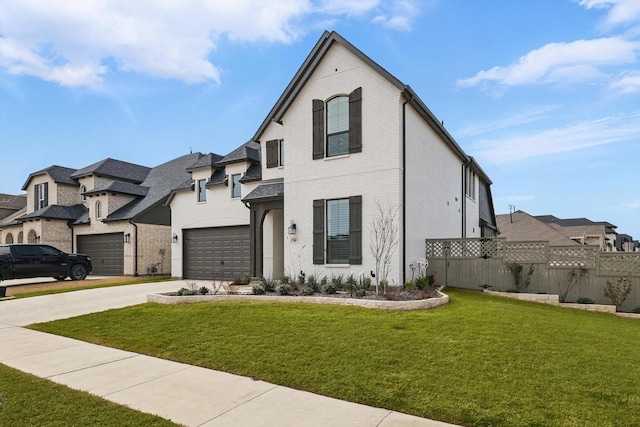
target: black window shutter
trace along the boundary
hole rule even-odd
[[[324,256],[325,248],[324,233],[325,221],[324,217],[325,205],[325,200],[313,200],[313,264],[324,264]]]
[[[362,264],[362,196],[351,196],[349,200],[349,263],[358,265]]]
[[[44,207],[47,207],[48,205],[48,183],[44,183]]]
[[[266,167],[269,168],[278,167],[278,140],[271,140],[266,142]]]
[[[349,96],[349,153],[355,153],[363,151],[362,150],[362,89],[361,87],[354,90]]]
[[[34,186],[34,210],[38,210],[39,208],[39,185],[37,184],[35,185]]]
[[[325,135],[324,128],[324,101],[315,99],[313,101],[313,159],[319,159],[324,158]]]

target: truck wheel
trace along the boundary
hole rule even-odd
[[[66,279],[67,276],[61,276],[63,275],[54,277],[54,279],[59,280],[57,281],[62,281]]]
[[[87,274],[87,268],[81,264],[77,264],[72,267],[70,273],[70,278],[73,280],[83,280],[86,278]]]

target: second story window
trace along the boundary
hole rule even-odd
[[[327,134],[326,151],[328,157],[346,154],[349,152],[349,100],[347,96],[340,96],[334,98],[327,102],[326,107]]]
[[[272,168],[284,165],[284,140],[270,140],[266,142],[266,164],[267,168]]]
[[[84,193],[86,193],[87,189],[87,188],[84,184],[81,188],[81,198],[83,202],[86,201],[87,197]]]
[[[96,210],[96,218],[102,218],[102,205],[101,201],[97,201],[95,206]]]
[[[313,122],[312,147],[313,159],[321,159],[327,157],[338,156],[351,153],[358,153],[362,151],[362,88],[357,88],[347,96],[340,95],[330,98],[327,102],[316,98],[312,102],[312,118]]]
[[[34,200],[34,210],[38,210],[48,206],[48,183],[44,183],[35,185],[34,190],[35,195]]]
[[[197,200],[199,202],[205,202],[206,200],[206,181],[207,180],[203,179],[196,182],[198,183],[197,190],[198,191]]]
[[[233,175],[232,176],[232,198],[237,198],[241,197],[241,184],[240,180],[241,178],[241,174],[235,174]]]

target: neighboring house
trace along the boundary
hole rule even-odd
[[[174,190],[166,203],[171,208],[172,238],[172,276],[198,279],[208,279],[219,278],[232,280],[250,273],[250,213],[241,199],[256,187],[261,178],[260,153],[260,144],[250,141],[223,157],[212,153],[203,156],[186,169],[191,175],[188,180]]]
[[[601,221],[597,222],[584,218],[574,218],[564,219],[558,218],[552,215],[541,215],[535,217],[543,222],[565,230],[565,233],[570,233],[572,238],[582,244],[600,245],[602,251],[629,251],[623,243],[624,239],[621,239],[616,231],[617,227],[609,222]],[[627,236],[630,242],[631,236]]]
[[[375,270],[375,260],[369,249],[373,241],[371,226],[381,207],[390,206],[396,214],[397,231],[392,236],[399,243],[392,257],[389,283],[400,285],[411,272],[410,265],[414,258],[425,256],[425,239],[453,237],[489,237],[495,235],[496,225],[489,179],[477,163],[467,155],[413,91],[336,33],[325,32],[315,46],[261,125],[250,142],[244,145],[246,157],[230,162],[213,158],[190,167],[193,180],[174,192],[170,201],[173,233],[182,244],[173,253],[172,274],[179,277],[208,279],[220,276],[221,268],[231,262],[236,264],[235,270],[223,271],[225,280],[243,273],[277,278],[282,274],[348,275]],[[211,246],[224,229],[226,244],[234,253],[216,252]],[[193,239],[203,242],[196,251]],[[240,193],[234,193],[236,182],[240,183]],[[234,237],[233,230],[242,231]]]
[[[537,217],[532,216],[523,211],[519,210],[509,214],[496,215],[497,225],[499,232],[499,236],[505,238],[507,242],[549,241],[550,246],[568,246],[579,245],[580,243],[572,239],[551,224],[546,223],[542,221]]]
[[[78,170],[59,166],[53,166],[30,174],[23,187],[27,194],[27,212],[2,225],[0,236],[2,242],[19,241],[51,244],[65,251],[84,253],[92,257],[93,275],[134,275],[152,273],[155,266],[158,273],[169,271],[171,243],[170,212],[164,203],[173,189],[191,177],[185,169],[201,157],[200,152],[180,157],[159,166],[152,168],[112,159],[107,159]]]
[[[27,195],[20,195],[0,194],[0,221],[9,217],[25,209],[27,201]]]
[[[616,233],[616,226],[606,222],[596,222],[583,218],[561,219],[551,215],[532,216],[520,210],[511,214],[497,215],[496,218],[500,237],[505,237],[507,241],[549,241],[551,246],[559,246],[582,245],[596,246],[602,251],[632,251],[636,249],[631,236]]]

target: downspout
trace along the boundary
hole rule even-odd
[[[462,182],[461,188],[462,188],[461,194],[462,208],[462,214],[461,225],[462,227],[461,238],[466,238],[466,194],[465,190],[466,182],[466,176],[465,171],[468,160],[462,163],[461,171],[462,177],[461,183]]]
[[[74,229],[72,225],[70,220],[67,224],[71,231],[71,253],[75,253],[75,249]]]
[[[134,234],[133,241],[135,246],[134,249],[134,276],[138,276],[138,232],[137,225],[130,218],[129,222],[134,228]]]
[[[402,252],[401,256],[402,264],[401,274],[402,284],[406,283],[406,105],[409,101],[405,99],[402,106],[402,243]]]

